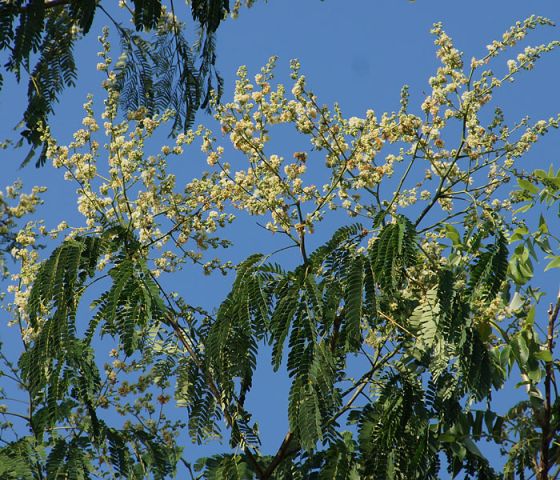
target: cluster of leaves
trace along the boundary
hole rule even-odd
[[[366,253],[359,253],[359,245],[366,232],[361,225],[341,228],[329,242],[312,254],[307,262],[290,272],[283,272],[277,266],[259,263],[260,257],[254,257],[242,265],[232,292],[221,308],[238,315],[228,315],[227,327],[219,316],[208,334],[207,361],[218,378],[227,373],[226,389],[233,390],[232,377],[241,377],[241,389],[233,396],[237,400],[245,396],[244,386],[252,382],[235,372],[251,375],[259,338],[249,336],[265,326],[273,348],[272,364],[277,369],[281,365],[283,352],[287,350],[287,369],[292,381],[289,399],[289,446],[278,454],[290,456],[291,470],[301,476],[290,477],[261,475],[257,478],[342,478],[389,478],[438,478],[441,451],[446,453],[453,475],[462,470],[488,478],[495,476],[472,439],[481,435],[480,418],[464,412],[464,398],[488,399],[492,384],[499,388],[504,378],[493,357],[482,342],[468,306],[472,296],[484,291],[490,300],[495,297],[507,272],[507,250],[494,246],[474,264],[469,275],[470,287],[457,292],[452,285],[456,274],[442,269],[431,308],[419,308],[417,299],[400,299],[399,308],[389,316],[385,312],[405,286],[407,269],[421,261],[412,224],[404,217],[381,228],[379,236]],[[372,347],[366,336],[367,331],[387,332],[383,342],[373,349],[370,369],[348,389],[342,388],[348,380],[348,356]],[[356,424],[359,432],[357,441],[341,434],[338,419],[352,409],[347,421]],[[207,478],[211,478],[230,461],[230,457],[206,464]],[[367,384],[376,400],[360,405],[356,400]],[[488,421],[491,435],[500,430],[494,418]],[[236,345],[235,355],[228,355],[227,345]],[[328,477],[340,467],[340,476]],[[249,476],[223,478],[254,478]],[[318,444],[326,448],[315,450]]]
[[[33,407],[30,418],[35,440],[52,434],[52,428],[73,418],[79,405],[81,423],[68,438],[51,438],[45,443],[51,447],[45,466],[47,472],[82,471],[85,478],[89,459],[107,441],[111,452],[107,461],[113,470],[128,479],[139,463],[128,447],[130,441],[143,444],[142,465],[160,479],[173,470],[177,448],[170,450],[145,430],[113,430],[97,415],[104,386],[94,360],[91,341],[100,323],[102,333],[118,338],[126,357],[145,352],[153,324],[165,324],[188,337],[185,343],[193,349],[163,375],[177,375],[176,398],[188,407],[190,433],[198,442],[219,432],[222,417],[231,429],[230,445],[245,453],[200,461],[207,478],[328,478],[332,471],[342,472],[336,478],[437,478],[440,467],[440,451],[446,454],[454,474],[464,469],[493,479],[490,467],[472,440],[480,433],[480,418],[464,412],[462,401],[469,396],[481,401],[489,396],[491,385],[500,386],[504,377],[481,339],[468,306],[474,296],[482,295],[490,302],[497,294],[508,269],[502,236],[473,265],[467,289],[454,291],[452,270],[442,270],[429,308],[419,305],[419,299],[400,299],[398,310],[385,314],[409,281],[407,271],[422,261],[413,224],[404,216],[379,228],[379,236],[364,253],[359,245],[370,232],[358,224],[340,228],[333,238],[292,271],[286,271],[257,254],[240,264],[234,287],[212,320],[207,317],[199,326],[179,327],[176,311],[163,303],[159,290],[138,253],[139,244],[122,230],[108,230],[104,237],[81,237],[65,241],[41,267],[29,299],[29,323],[40,332],[20,360],[22,380],[29,391]],[[259,348],[265,341],[272,346],[272,365],[277,371],[284,363],[292,382],[289,397],[289,429],[283,447],[274,458],[260,456],[258,432],[243,404],[251,389]],[[115,266],[108,271],[113,285],[92,304],[98,309],[81,339],[74,324],[80,299],[101,255],[116,251]],[[352,380],[347,369],[349,356],[371,348],[369,368],[357,382]],[[0,452],[13,462],[29,465],[35,449],[19,449],[12,443]],[[346,417],[358,430],[358,439],[340,431],[339,420]],[[384,332],[382,342],[368,340],[368,332]],[[490,434],[497,435],[495,421],[489,420]],[[371,399],[365,403],[359,401],[360,394]]]
[[[229,9],[229,0],[195,0],[191,2],[191,15],[199,33],[195,49],[188,43],[184,35],[185,25],[176,19],[173,1],[167,6],[173,17],[168,17],[165,7],[160,0],[133,0],[131,7],[125,5],[133,20],[136,32],[124,27],[100,0],[16,0],[0,3],[0,51],[9,53],[6,68],[20,82],[23,71],[28,78],[28,104],[22,119],[23,126],[22,135],[33,148],[26,160],[27,162],[41,142],[40,127],[45,125],[64,89],[74,85],[78,74],[73,51],[76,41],[89,33],[97,12],[104,13],[115,26],[120,38],[125,59],[119,84],[124,91],[122,98],[123,106],[128,110],[136,109],[140,104],[154,113],[174,108],[177,113],[173,133],[186,129],[192,124],[196,110],[207,106],[211,90],[221,91],[221,79],[215,69],[216,55],[215,34]],[[41,166],[45,160],[45,149],[37,161]],[[152,37],[145,38],[140,32],[156,32]],[[4,79],[0,73],[0,90]]]
[[[41,267],[29,299],[29,320],[31,327],[40,332],[21,357],[17,368],[18,382],[28,391],[30,410],[27,419],[32,434],[11,443],[0,451],[0,463],[8,478],[89,478],[92,458],[104,458],[117,474],[126,478],[143,478],[149,474],[162,479],[175,471],[179,453],[160,432],[142,425],[125,424],[122,428],[113,428],[98,416],[100,408],[105,408],[111,378],[103,380],[95,359],[95,353],[91,342],[98,324],[102,324],[101,333],[119,337],[127,355],[146,349],[146,333],[154,323],[162,321],[165,309],[144,262],[131,257],[134,241],[116,226],[101,237],[78,237],[64,242]],[[114,252],[117,260],[108,273],[113,285],[93,304],[98,308],[86,332],[81,335],[75,322],[80,299],[95,272],[100,256]],[[65,436],[56,431],[61,424],[68,432]]]

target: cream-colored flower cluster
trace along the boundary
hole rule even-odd
[[[408,88],[402,89],[400,110],[378,114],[371,108],[361,116],[346,117],[339,106],[324,106],[307,84],[298,61],[291,61],[291,85],[274,84],[274,56],[253,79],[245,67],[240,67],[232,101],[220,104],[214,99],[213,105],[221,133],[201,127],[178,135],[175,142],[150,152],[149,141],[158,128],[172,117],[173,112],[151,116],[142,108],[120,120],[118,113],[119,98],[106,30],[101,38],[102,49],[98,69],[104,74],[105,108],[98,121],[91,96],[84,106],[85,116],[70,145],[59,145],[46,127],[43,133],[49,159],[77,186],[77,204],[86,225],[71,232],[100,232],[110,225],[119,225],[135,235],[141,244],[141,254],[151,261],[154,275],[179,269],[187,258],[203,265],[205,271],[229,268],[229,263],[206,258],[204,250],[229,244],[216,233],[233,219],[235,209],[257,217],[270,232],[284,232],[305,255],[305,240],[333,210],[342,210],[371,224],[376,219],[406,214],[422,234],[421,244],[429,266],[449,261],[442,257],[441,230],[451,219],[466,228],[481,222],[495,221],[498,211],[512,209],[512,203],[499,188],[509,181],[518,158],[526,154],[539,137],[558,125],[559,116],[530,124],[526,118],[508,127],[499,109],[490,122],[482,111],[491,101],[495,90],[521,72],[532,67],[537,58],[557,47],[559,42],[528,48],[508,64],[507,72],[498,77],[487,67],[498,55],[522,40],[530,29],[551,23],[540,17],[531,17],[505,33],[502,39],[489,45],[487,55],[466,65],[463,56],[439,23],[432,29],[440,65],[429,81],[429,93],[415,109],[410,106]],[[180,186],[173,171],[174,161],[185,154],[198,141],[209,170]],[[293,129],[294,143],[277,144],[270,141],[276,129],[289,127]],[[433,276],[433,266],[410,275],[420,283]],[[461,255],[451,260],[465,265],[473,259]],[[104,258],[99,268],[109,265],[112,258]]]
[[[33,214],[42,202],[41,195],[46,189],[42,187],[33,187],[30,193],[22,193],[22,182],[18,181],[5,188],[5,192],[0,192],[0,236],[3,244],[13,244],[10,252],[12,259],[18,264],[18,271],[9,277],[12,282],[7,289],[7,293],[13,296],[13,300],[4,307],[10,312],[12,319],[9,324],[20,324],[24,341],[29,341],[34,333],[27,323],[27,316],[25,309],[30,287],[35,277],[39,263],[37,238],[48,233],[40,222],[30,221],[25,222],[18,232],[18,221]]]
[[[248,8],[252,7],[256,0],[235,0],[232,7],[231,8],[230,14],[233,19],[237,18],[242,7],[244,6]]]
[[[145,144],[158,128],[172,117],[173,112],[169,111],[161,115],[149,116],[144,108],[129,113],[125,120],[118,120],[119,94],[115,88],[115,74],[111,69],[110,46],[107,29],[100,39],[103,48],[99,55],[102,61],[97,68],[106,75],[103,85],[107,93],[101,130],[105,143],[100,146],[100,126],[95,117],[93,99],[91,95],[83,106],[86,114],[82,122],[83,128],[75,132],[74,141],[67,145],[59,145],[46,128],[42,138],[48,144],[47,154],[54,166],[65,170],[65,178],[77,184],[78,210],[85,218],[86,227],[73,231],[100,233],[106,225],[119,225],[134,233],[145,250],[145,254],[154,261],[154,274],[175,269],[188,257],[197,262],[202,260],[202,251],[220,244],[219,240],[210,235],[233,218],[223,211],[223,199],[214,176],[204,176],[178,189],[175,175],[168,172],[170,161],[183,154],[184,147],[189,145],[204,132],[202,128],[178,136],[173,145],[164,145],[157,154],[146,154]],[[206,268],[222,268],[223,264],[212,259]],[[160,253],[154,254],[151,247],[155,247]],[[194,243],[192,249],[187,246],[188,242]]]
[[[118,94],[115,90],[107,34],[103,36],[100,70],[106,73],[107,98],[103,115],[108,161],[107,173],[97,173],[100,147],[94,139],[98,126],[93,114],[91,98],[85,106],[87,115],[72,144],[60,147],[46,134],[53,163],[68,170],[66,176],[80,184],[78,204],[89,229],[100,229],[100,220],[127,225],[134,229],[143,245],[162,247],[171,240],[180,250],[190,238],[203,250],[210,245],[210,235],[233,219],[227,205],[256,216],[268,217],[264,223],[270,231],[283,231],[299,245],[303,242],[302,236],[313,231],[330,209],[345,209],[351,215],[373,215],[381,210],[394,214],[403,209],[424,205],[425,213],[434,218],[432,207],[439,206],[444,216],[453,215],[456,200],[467,198],[482,210],[497,207],[490,198],[509,175],[514,159],[524,155],[539,136],[558,124],[558,118],[538,122],[532,126],[523,121],[509,130],[498,115],[490,125],[483,125],[479,111],[492,99],[493,91],[543,54],[557,47],[556,42],[537,47],[528,47],[504,76],[498,78],[489,70],[483,69],[495,56],[524,38],[528,30],[549,20],[533,17],[507,31],[501,41],[492,43],[489,54],[465,67],[461,53],[439,23],[432,28],[441,65],[429,82],[431,90],[416,114],[409,112],[408,90],[403,88],[400,111],[378,115],[369,109],[363,117],[345,117],[337,104],[332,108],[319,104],[318,98],[308,87],[297,60],[291,62],[292,87],[273,85],[276,58],[272,58],[251,81],[245,67],[240,67],[232,102],[214,105],[222,133],[244,160],[239,165],[234,154],[228,162],[224,159],[229,148],[209,130],[202,128],[180,135],[174,145],[164,145],[156,156],[144,154],[144,142],[172,113],[149,118],[143,109],[130,114],[127,121],[117,122]],[[196,138],[200,138],[210,171],[188,182],[183,193],[176,192],[176,179],[168,170],[168,158],[180,155]],[[292,124],[296,133],[307,138],[311,149],[279,152],[270,147],[271,135],[276,125]],[[168,252],[156,259],[163,271],[181,263],[176,253]],[[190,250],[186,255],[198,262],[202,259],[201,251]],[[323,177],[329,180],[319,186],[310,180]],[[486,182],[476,181],[482,172],[487,172]],[[416,169],[430,172],[419,180]],[[102,183],[96,188],[92,185],[98,180]],[[458,131],[454,138],[448,131]],[[169,228],[162,228],[164,219]]]
[[[527,153],[539,136],[558,125],[558,117],[538,122],[522,131],[523,122],[508,130],[499,112],[491,124],[483,125],[480,112],[491,100],[495,89],[545,53],[557,47],[557,42],[525,49],[518,59],[520,64],[500,78],[483,68],[496,56],[522,39],[530,29],[550,23],[546,18],[532,17],[508,31],[500,42],[494,43],[490,54],[465,66],[462,55],[439,23],[431,31],[436,36],[437,56],[442,64],[430,80],[431,91],[421,104],[420,115],[411,114],[408,107],[408,89],[403,90],[400,111],[377,116],[373,110],[368,110],[363,118],[345,118],[337,104],[332,109],[319,103],[316,95],[308,88],[298,61],[291,61],[293,85],[272,87],[274,57],[251,82],[246,68],[240,68],[233,101],[216,107],[216,117],[233,147],[245,156],[247,167],[236,168],[223,160],[224,150],[209,133],[205,145],[209,165],[220,170],[221,185],[232,192],[230,199],[236,207],[255,215],[271,215],[267,226],[271,231],[281,230],[297,240],[302,227],[310,233],[330,209],[344,208],[351,215],[366,215],[383,210],[395,214],[398,210],[424,202],[426,213],[438,204],[445,217],[455,211],[455,201],[467,199],[483,210],[496,205],[491,197],[510,175],[515,159]],[[300,135],[308,138],[312,152],[275,152],[269,147],[272,130],[278,124],[291,124]],[[323,186],[308,181],[311,176],[330,178]],[[429,172],[421,181],[415,171],[427,168]],[[398,178],[396,189],[390,195],[385,186],[395,185],[394,177]],[[321,167],[327,167],[326,175],[318,172]],[[316,161],[322,152],[324,163]],[[486,182],[480,175],[487,171]]]

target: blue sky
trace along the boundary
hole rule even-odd
[[[277,79],[287,81],[290,59],[299,58],[308,81],[322,103],[338,102],[347,116],[362,116],[369,107],[379,112],[397,110],[402,84],[410,85],[412,106],[428,91],[428,80],[437,65],[430,28],[435,21],[442,21],[446,30],[468,59],[472,56],[482,56],[488,43],[499,36],[512,24],[533,14],[544,15],[560,23],[560,4],[552,0],[469,1],[431,0],[412,2],[404,0],[379,1],[367,0],[270,0],[257,2],[251,10],[242,10],[239,19],[225,21],[218,33],[218,68],[225,80],[225,99],[230,98],[238,65],[247,65],[250,73],[256,73],[271,55],[278,55]],[[533,118],[547,118],[560,110],[560,51],[541,59],[534,72],[522,75],[514,84],[506,86],[496,98],[495,104],[502,105],[507,118],[513,120],[528,114]],[[98,31],[105,21],[100,13],[89,37],[80,43],[76,53],[80,68],[77,88],[65,91],[57,108],[52,130],[62,140],[68,140],[82,118],[81,106],[88,92],[101,95],[99,85],[101,77],[95,69]],[[63,181],[61,173],[48,166],[38,171],[32,166],[17,170],[24,151],[2,151],[3,185],[21,177],[27,189],[37,183],[50,188],[40,214],[52,227],[64,218],[77,218],[74,205],[73,186]],[[265,448],[271,449],[278,445],[285,429],[285,379],[274,380],[265,367],[256,379],[265,387],[251,398],[260,421]],[[226,293],[229,280],[195,275],[190,272],[181,279],[187,301],[194,299],[209,308]],[[8,80],[0,96],[0,139],[13,135],[12,130],[24,108],[26,87]],[[559,165],[560,135],[552,133],[527,158],[528,168],[538,165]],[[246,219],[240,225],[229,230],[235,245],[233,253],[237,260],[262,247],[257,233],[249,238],[245,229],[250,221]],[[200,153],[187,151],[183,164],[178,164],[178,180],[183,174],[186,182],[194,167],[204,161]],[[560,38],[560,29],[540,29],[529,37],[530,43],[537,44]],[[542,280],[558,284],[558,274],[552,272]],[[201,112],[196,123],[208,123],[211,119]]]

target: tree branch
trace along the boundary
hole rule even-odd
[[[235,425],[235,420],[222,400],[222,396],[218,385],[204,366],[195,349],[194,341],[189,337],[188,333],[179,324],[174,317],[177,315],[173,307],[171,300],[161,285],[152,274],[151,277],[165,297],[170,308],[169,313],[166,317],[166,321],[173,330],[177,338],[187,351],[197,366],[204,375],[206,384],[219,406],[230,429]],[[262,479],[266,478],[262,467],[253,453],[248,446],[244,446],[243,451],[247,457],[248,461],[257,473],[258,477]]]
[[[270,478],[274,471],[281,462],[290,454],[292,454],[300,450],[299,445],[297,449],[289,449],[291,443],[293,439],[293,434],[290,430],[285,436],[276,454],[260,478],[263,480]]]
[[[542,432],[540,452],[540,461],[537,474],[537,480],[548,480],[548,474],[551,468],[550,461],[550,443],[557,429],[551,425],[552,413],[552,397],[551,392],[553,372],[553,361],[546,361],[545,392],[544,412],[542,424]],[[554,346],[554,331],[555,325],[560,309],[560,290],[557,295],[556,303],[549,306],[548,312],[547,345],[548,351],[552,354]]]

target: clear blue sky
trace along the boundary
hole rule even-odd
[[[242,10],[240,18],[224,23],[218,33],[218,68],[225,80],[225,99],[230,96],[238,66],[244,64],[255,74],[271,55],[279,55],[278,80],[287,80],[289,59],[299,58],[310,85],[318,95],[320,103],[339,102],[345,114],[361,116],[369,107],[379,112],[399,109],[399,93],[403,84],[410,85],[412,106],[428,89],[427,81],[437,66],[430,28],[434,22],[441,21],[459,49],[465,51],[465,57],[482,56],[488,43],[502,34],[511,24],[532,14],[544,15],[560,23],[560,4],[552,0],[471,0],[467,2],[448,0],[428,0],[413,2],[402,0],[381,1],[365,0],[272,0],[258,1],[251,10]],[[527,114],[534,118],[547,118],[560,110],[560,51],[540,60],[535,71],[525,75],[498,95],[495,103],[504,107],[506,118],[513,120]],[[73,186],[62,180],[61,173],[48,166],[38,171],[32,166],[17,170],[24,151],[2,151],[3,185],[19,177],[29,189],[34,183],[49,187],[45,206],[40,213],[52,227],[64,218],[77,218],[74,206]],[[81,106],[88,91],[101,95],[98,85],[102,77],[95,71],[98,32],[105,19],[98,13],[92,33],[77,49],[80,68],[77,88],[65,91],[57,108],[53,131],[62,140],[68,139],[82,118]],[[265,368],[256,379],[264,385],[252,398],[261,425],[265,450],[278,446],[286,427],[285,398],[286,379],[274,380]],[[225,294],[229,280],[196,276],[191,272],[182,278],[185,299],[210,307]],[[25,103],[25,87],[8,80],[0,96],[0,139],[13,135],[11,129],[19,119]],[[559,153],[560,135],[552,134],[527,157],[528,169],[537,164],[560,166]],[[247,220],[229,230],[235,243],[234,257],[239,259],[263,247],[253,240],[259,236],[249,238],[245,235]],[[560,38],[560,28],[540,30],[530,36],[530,43],[537,44]],[[202,156],[187,150],[185,162],[178,170],[179,184],[183,173],[187,182],[194,161],[202,164]],[[210,120],[203,112],[197,116],[197,123],[206,123]],[[558,274],[554,273],[545,278],[558,285]],[[275,412],[277,407],[282,409],[280,415]]]

